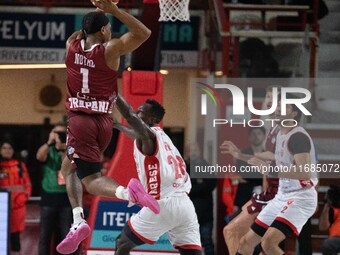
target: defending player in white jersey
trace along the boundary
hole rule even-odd
[[[137,214],[131,217],[121,234],[116,241],[116,255],[128,255],[131,250],[135,247],[146,243],[153,244],[158,240],[161,235],[167,233],[170,241],[175,248],[178,249],[181,255],[201,255],[201,246],[198,221],[193,204],[187,195],[190,191],[191,187],[190,179],[186,171],[186,166],[182,157],[170,139],[160,127],[152,127],[159,123],[162,119],[165,113],[164,109],[156,100],[148,100],[138,108],[136,113],[123,97],[119,96],[116,103],[118,109],[122,115],[128,122],[129,126],[125,126],[116,122],[114,127],[135,139],[134,144],[134,156],[137,167],[138,176],[144,187],[150,195],[157,199],[160,206],[160,214],[156,215],[148,208],[144,208]]]
[[[257,217],[255,222],[245,236],[241,238],[237,254],[248,255],[252,254],[254,247],[260,242],[265,254],[280,255],[285,253],[279,247],[279,243],[291,234],[299,235],[303,226],[314,213],[317,206],[317,194],[315,187],[318,181],[316,173],[310,171],[313,164],[316,164],[316,156],[314,146],[311,138],[305,130],[301,126],[293,127],[287,127],[295,125],[293,120],[299,121],[302,113],[299,108],[294,105],[286,105],[286,116],[280,116],[280,104],[276,111],[277,119],[292,119],[291,121],[285,121],[285,126],[281,126],[276,140],[275,159],[278,172],[270,172],[271,176],[276,174],[280,179],[278,192],[274,199],[270,201]],[[266,162],[253,158],[247,163],[257,166],[263,174],[269,174]],[[288,98],[295,98],[291,94]]]

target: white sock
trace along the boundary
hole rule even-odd
[[[122,186],[118,186],[120,187],[117,187],[115,195],[116,195],[116,197],[120,199],[129,201],[129,196],[128,189]]]
[[[79,224],[83,219],[84,221],[84,217],[83,208],[81,207],[75,207],[77,208],[73,208],[72,213],[73,211],[73,224],[75,225]]]

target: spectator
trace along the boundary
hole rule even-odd
[[[325,240],[322,246],[322,255],[337,255],[340,251],[340,186],[331,186],[327,193],[327,199],[320,217],[319,224],[319,229],[322,231],[329,229],[329,238]]]
[[[216,179],[208,178],[191,178],[192,188],[189,196],[193,203],[196,211],[198,220],[200,227],[200,231],[202,246],[206,255],[215,255],[214,244],[212,239],[213,221],[213,198],[212,193],[216,186]],[[201,157],[200,149],[198,144],[194,143],[186,147],[186,157],[187,171],[190,175],[190,170],[194,171],[195,166],[207,166],[209,165],[206,160]]]
[[[21,250],[20,239],[20,234],[25,228],[26,207],[25,206],[28,199],[31,194],[32,189],[30,179],[26,165],[22,162],[19,162],[15,157],[13,145],[11,142],[7,141],[2,143],[1,142],[0,153],[0,188],[8,190],[11,194],[11,204],[10,227],[10,240],[12,255],[19,255]]]
[[[47,142],[40,146],[35,157],[41,162],[43,162],[43,172],[41,202],[40,234],[39,249],[39,255],[46,255],[50,254],[52,244],[59,243],[67,234],[72,222],[72,209],[68,199],[65,183],[60,171],[62,159],[66,154],[66,126],[59,122],[51,131]],[[56,239],[52,242],[53,235]],[[55,244],[53,250],[55,250],[56,246]]]

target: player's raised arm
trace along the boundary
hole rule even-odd
[[[106,49],[108,54],[112,54],[118,56],[131,52],[136,49],[144,42],[148,39],[152,32],[141,22],[135,18],[131,15],[124,11],[119,9],[116,4],[115,4],[110,0],[92,0],[93,5],[101,10],[106,13],[109,13],[126,25],[129,31],[123,35],[118,39],[113,39],[108,42]]]
[[[143,121],[139,115],[135,112],[131,106],[122,96],[118,95],[116,103],[117,108],[122,115],[127,121],[131,128],[135,131],[137,138],[137,143],[142,152],[147,155],[151,155],[155,152],[157,144],[156,143],[156,136],[148,124]],[[140,110],[138,111],[142,114],[144,113]]]
[[[255,156],[243,153],[241,151],[233,142],[227,140],[223,142],[220,147],[221,150],[219,151],[223,154],[229,154],[233,156],[233,158],[246,162]]]
[[[118,130],[122,132],[126,135],[132,139],[136,139],[137,137],[137,136],[134,130],[129,126],[123,125],[124,124],[117,122],[115,119],[114,122],[113,127]]]

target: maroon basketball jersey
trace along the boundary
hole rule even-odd
[[[66,110],[73,112],[84,112],[88,114],[98,114],[111,113],[117,96],[117,81],[118,73],[107,66],[104,53],[105,49],[103,45],[99,44],[93,45],[89,50],[84,50],[85,40],[75,40],[69,47],[66,59],[67,73],[67,87]]]
[[[269,151],[274,153],[275,155],[276,139],[277,135],[280,129],[278,125],[275,125],[269,132],[267,135],[266,142],[265,147],[266,145],[266,151]],[[268,186],[268,191],[274,193],[276,193],[278,188],[279,180],[278,178],[273,178],[269,177],[267,178]],[[275,161],[271,161],[270,164],[273,166],[275,166]]]

